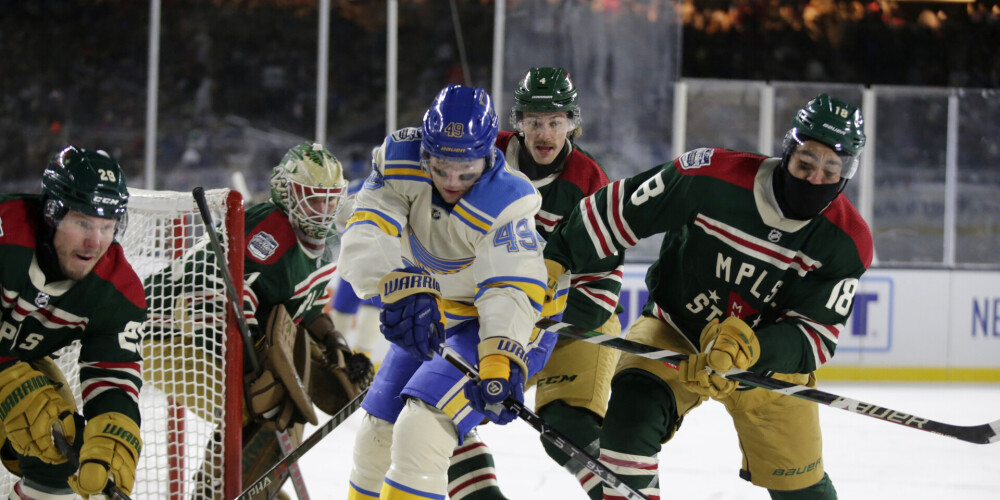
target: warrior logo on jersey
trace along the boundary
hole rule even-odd
[[[39,292],[34,301],[35,305],[40,308],[44,307],[48,304],[50,297],[47,293]]]
[[[274,237],[269,234],[261,231],[253,236],[247,247],[252,256],[257,259],[263,261],[273,255],[278,246],[278,244]]]
[[[711,160],[714,150],[709,148],[700,148],[688,152],[682,155],[679,159],[681,168],[685,169],[685,170],[698,168],[711,164]]]

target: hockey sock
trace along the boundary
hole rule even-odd
[[[498,486],[494,461],[490,449],[479,437],[474,428],[465,436],[463,444],[455,449],[448,470],[448,482],[449,498],[453,500],[507,500]]]
[[[659,497],[657,455],[661,448],[661,442],[669,436],[677,420],[674,398],[667,385],[662,381],[644,372],[633,370],[627,370],[617,375],[612,384],[612,396],[600,435],[601,461],[613,468],[628,485],[650,497]],[[605,486],[605,493],[613,498],[619,494],[614,490]]]
[[[837,496],[836,491],[828,474],[824,474],[823,478],[812,486],[798,490],[786,491],[768,490],[771,500],[836,500]]]
[[[600,453],[599,437],[601,420],[599,416],[587,409],[571,406],[564,402],[558,400],[543,406],[538,413],[546,422],[569,439],[572,443],[593,457],[598,458]],[[547,439],[541,439],[545,451],[554,461],[565,468],[574,475],[590,498],[595,499],[602,498],[601,480],[587,469],[573,461]]]

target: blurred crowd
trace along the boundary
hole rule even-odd
[[[734,0],[722,3],[686,0],[679,6],[683,28],[683,77],[773,80],[847,82],[870,84],[973,87],[1000,87],[1000,6],[995,2],[948,3],[940,2],[898,2],[891,0],[811,0],[796,2],[773,0]]]

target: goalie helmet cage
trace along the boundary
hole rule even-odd
[[[242,340],[220,272],[208,248],[205,227],[191,193],[134,189],[130,191],[127,229],[120,239],[128,260],[144,283],[151,275],[168,272],[174,283],[196,283],[180,294],[164,292],[164,287],[147,287],[148,315],[143,343],[143,386],[140,392],[141,434],[144,446],[138,462],[132,498],[213,500],[235,498],[241,491]],[[206,196],[237,291],[243,288],[244,209],[242,195],[231,189],[206,190]],[[56,361],[70,383],[81,407],[77,360],[79,341],[59,352]],[[6,473],[1,480],[0,496],[9,492],[16,478]]]

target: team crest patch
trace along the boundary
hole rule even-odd
[[[417,140],[422,140],[422,129],[415,127],[407,127],[392,133],[392,139],[396,142],[403,142]]]
[[[385,183],[383,174],[379,171],[373,167],[371,174],[367,177],[364,184],[363,189],[370,190],[375,190],[381,188]]]
[[[247,248],[253,257],[259,260],[265,260],[274,254],[279,245],[273,236],[265,232],[261,232],[254,235],[247,246]]]
[[[699,168],[710,164],[714,150],[709,148],[700,148],[687,152],[680,157],[680,165],[684,170]]]

